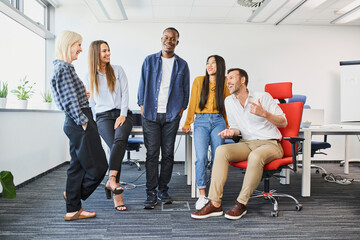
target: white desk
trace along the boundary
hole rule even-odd
[[[192,136],[192,132],[187,133],[187,134],[183,133],[181,128],[179,128],[177,134],[178,135],[184,135],[185,137],[185,167],[184,172],[186,176],[187,174],[187,185],[191,185],[191,197],[195,197],[196,193],[195,176],[195,170],[193,158],[195,161],[195,151],[191,150],[194,149],[193,145]],[[143,135],[143,131],[142,127],[133,127],[131,132],[130,135]]]
[[[334,126],[330,126],[326,127],[327,126],[312,127],[299,130],[304,133],[304,138],[305,138],[303,146],[303,150],[302,173],[302,188],[301,195],[304,197],[309,197],[311,194],[311,135],[346,135],[345,142],[345,156],[344,173],[347,174],[349,173],[348,152],[348,135],[360,135],[360,125],[335,125],[342,127],[340,128]]]

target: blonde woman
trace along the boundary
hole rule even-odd
[[[209,145],[210,143],[212,156],[211,159],[211,166],[213,161],[216,148],[220,145],[224,143],[224,139],[218,135],[222,130],[226,128],[226,118],[224,100],[230,94],[228,89],[226,86],[225,69],[225,60],[220,56],[216,55],[212,55],[207,58],[205,76],[200,76],[195,79],[193,83],[188,111],[185,123],[182,129],[187,134],[191,129],[190,124],[194,122],[194,143],[196,155],[195,167],[196,183],[199,190],[200,196],[195,205],[196,210],[201,209],[207,203],[206,192],[207,179],[208,151]]]
[[[89,72],[86,78],[86,84],[90,92],[90,104],[96,114],[96,121],[100,135],[104,140],[110,149],[109,166],[109,178],[106,184],[105,189],[107,198],[111,198],[111,191],[113,194],[114,206],[116,210],[121,211],[127,210],[122,197],[123,188],[119,187],[119,182],[122,162],[126,149],[127,141],[133,125],[133,121],[132,114],[128,107],[129,98],[127,78],[124,71],[121,66],[110,64],[110,48],[107,42],[101,40],[91,42],[89,50],[89,55],[88,59],[89,67]]]
[[[77,33],[69,31],[64,31],[56,38],[56,58],[54,61],[54,72],[51,81],[51,87],[55,102],[59,108],[64,111],[65,115],[64,132],[68,136],[70,144],[70,152],[71,158],[70,165],[67,171],[66,193],[64,195],[66,202],[67,214],[63,217],[66,221],[82,219],[95,217],[97,213],[93,212],[84,211],[81,206],[81,200],[86,200],[93,192],[101,182],[104,177],[108,166],[105,154],[102,147],[96,124],[94,121],[83,83],[79,78],[76,73],[72,62],[77,59],[82,50],[81,45],[82,41],[82,37]]]

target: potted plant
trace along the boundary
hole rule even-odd
[[[6,106],[8,91],[8,86],[7,82],[2,82],[2,84],[0,80],[0,108],[5,108]]]
[[[11,92],[15,94],[18,99],[19,103],[19,107],[22,108],[26,109],[27,107],[28,100],[34,92],[33,87],[35,84],[29,85],[29,81],[26,80],[27,76],[26,76],[22,79],[20,79],[20,83],[17,88],[16,90],[12,90]]]
[[[11,172],[9,171],[1,171],[0,174],[0,182],[2,186],[2,196],[5,198],[16,198],[16,190],[15,186],[13,182],[13,176]]]
[[[42,95],[44,103],[46,109],[51,109],[51,105],[53,98],[52,100],[52,96],[50,92],[51,91],[48,91],[42,94]]]

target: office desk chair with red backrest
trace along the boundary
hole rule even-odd
[[[270,190],[270,177],[275,176],[276,173],[280,173],[283,168],[289,168],[296,172],[297,168],[297,159],[296,161],[297,152],[296,143],[303,140],[303,138],[299,138],[298,136],[302,114],[303,103],[299,102],[290,103],[286,103],[284,99],[292,97],[292,83],[279,83],[267,84],[265,87],[265,91],[271,94],[274,99],[278,99],[281,103],[279,105],[286,116],[288,124],[285,128],[279,128],[283,138],[281,142],[284,152],[283,158],[274,160],[264,166],[264,169],[262,178],[264,181],[264,191],[259,193],[255,192],[251,198],[263,197],[270,200],[274,206],[274,209],[271,213],[272,216],[278,216],[278,203],[275,197],[287,197],[293,199],[296,204],[296,210],[300,211],[302,209],[302,205],[293,196],[286,194],[276,193],[276,190]],[[241,162],[235,162],[229,163],[233,166],[243,169],[247,169],[247,161],[243,161]],[[287,165],[292,164],[292,168]]]

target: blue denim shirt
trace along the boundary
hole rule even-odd
[[[138,106],[143,105],[143,117],[148,120],[152,121],[156,121],[158,97],[162,76],[162,67],[161,50],[160,52],[147,56],[142,66],[141,77],[138,90]],[[189,101],[190,75],[187,62],[175,54],[175,58],[170,83],[166,115],[166,121],[169,122],[174,120],[178,115],[181,109],[182,108],[186,109]]]

